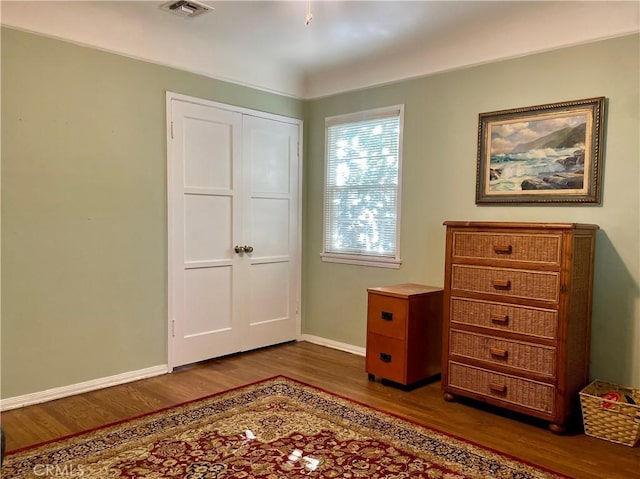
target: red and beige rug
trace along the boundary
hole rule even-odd
[[[2,467],[2,479],[57,477],[96,479],[123,478],[149,479],[170,478],[180,479],[253,478],[271,479],[290,478],[350,478],[354,479],[405,478],[475,479],[480,478],[525,479],[556,479],[564,477],[388,414],[284,377],[278,377],[88,432],[8,454]]]

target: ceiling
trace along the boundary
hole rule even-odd
[[[0,19],[5,25],[203,74],[208,76],[300,98],[314,98],[335,93],[527,54],[640,31],[640,1],[349,1],[202,1],[214,9],[195,18],[183,18],[161,9],[163,1],[46,1],[5,1],[1,2]],[[304,21],[309,9],[313,18],[307,26]]]

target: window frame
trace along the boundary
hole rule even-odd
[[[325,118],[324,165],[323,208],[323,231],[321,259],[324,262],[399,269],[402,263],[400,251],[401,240],[400,236],[401,228],[402,171],[404,119],[404,104],[395,105],[328,117]],[[328,225],[327,196],[329,163],[328,136],[329,127],[344,124],[349,124],[361,121],[372,120],[398,116],[399,125],[398,142],[398,172],[396,196],[396,212],[395,237],[396,241],[395,256],[368,255],[364,253],[340,253],[327,251],[327,233]]]

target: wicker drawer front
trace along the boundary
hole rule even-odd
[[[451,322],[490,328],[494,330],[507,331],[542,338],[555,339],[558,321],[558,313],[554,310],[517,306],[501,303],[452,297],[451,302]]]
[[[505,340],[499,338],[456,330],[451,330],[449,350],[451,354],[487,361],[526,371],[542,374],[551,378],[555,377],[555,369],[556,353],[555,348],[524,342]]]
[[[562,235],[552,235],[542,234],[536,235],[469,232],[453,232],[453,257],[476,259],[494,259],[560,265]]]
[[[524,407],[545,413],[551,414],[554,410],[554,391],[553,386],[508,375],[493,372],[489,370],[473,367],[450,361],[448,382],[450,386]]]
[[[392,297],[374,294],[370,294],[368,301],[368,319],[367,330],[370,332],[399,339],[406,339],[407,319],[408,314],[407,312],[408,304],[406,300]]]
[[[452,275],[451,286],[453,290],[495,294],[505,296],[538,300],[557,303],[559,291],[559,272],[545,272],[503,268],[495,268],[460,265],[452,265]]]

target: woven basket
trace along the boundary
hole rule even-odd
[[[620,387],[606,382],[596,380],[579,392],[581,404],[585,433],[590,436],[633,447],[640,438],[640,390],[636,389]],[[632,399],[635,403],[608,400],[599,396],[611,392],[616,392]]]

